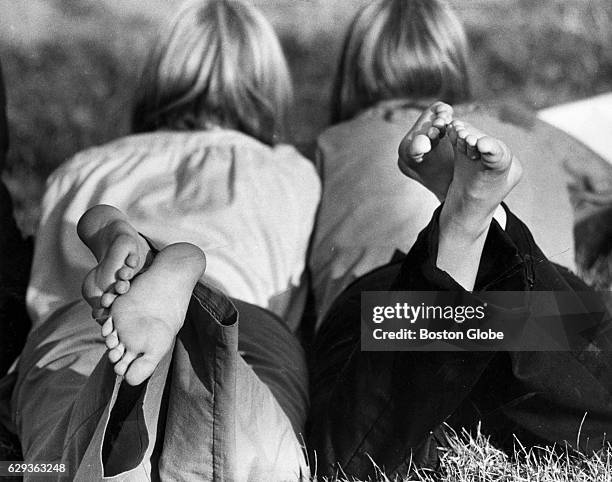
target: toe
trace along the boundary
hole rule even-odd
[[[470,147],[475,148],[478,140],[478,138],[476,135],[472,134],[468,134],[466,137],[466,142]]]
[[[140,258],[137,253],[130,253],[126,259],[125,263],[128,267],[132,268],[136,268],[138,265]]]
[[[498,157],[502,156],[504,151],[502,143],[496,139],[491,137],[486,136],[479,139],[477,143],[477,148],[481,154],[487,156],[489,160],[493,160]]]
[[[117,334],[116,330],[113,330],[110,335],[108,335],[105,339],[105,343],[108,349],[112,349],[116,347],[119,343],[118,335]]]
[[[102,325],[101,332],[102,336],[105,338],[107,337],[113,332],[114,328],[112,317],[108,317]]]
[[[118,362],[123,356],[125,352],[125,346],[121,343],[119,343],[115,348],[109,351],[108,356],[109,360],[114,364]]]
[[[417,160],[422,158],[426,153],[430,152],[432,147],[430,137],[423,135],[417,135],[410,144],[409,149],[409,156],[413,159]]]
[[[441,102],[437,102],[433,105],[431,110],[437,114],[446,114],[450,113],[452,116],[453,110],[452,106],[444,102],[439,101]]]
[[[122,266],[117,273],[117,277],[121,280],[125,280],[127,281],[133,279],[134,269],[128,266]]]
[[[437,127],[444,127],[451,123],[452,121],[452,110],[450,111],[445,111],[438,113],[437,113],[436,117],[432,122],[433,125]]]
[[[519,161],[514,156],[510,149],[503,142],[491,137],[486,136],[479,139],[477,146],[481,154],[483,161],[489,168],[499,170],[504,170],[509,168],[513,168],[513,182],[518,182],[522,176],[522,167]]]
[[[465,128],[461,128],[457,130],[457,150],[463,154],[466,154],[466,137],[468,136],[468,132]]]
[[[445,118],[441,117],[436,117],[432,122],[432,126],[437,128],[440,130],[445,129],[445,128],[448,123],[448,122]]]
[[[117,297],[117,295],[113,293],[107,292],[103,294],[101,298],[100,303],[103,308],[110,308],[112,304]]]
[[[434,141],[438,140],[441,136],[441,131],[438,127],[433,126],[428,129],[427,133],[427,137],[433,141]]]
[[[115,373],[120,376],[124,376],[129,367],[136,358],[138,356],[132,352],[126,351],[122,358],[115,364],[114,369]]]
[[[423,155],[431,150],[431,140],[426,136],[422,134],[417,135],[413,138],[413,131],[404,137],[401,142],[398,151],[399,160],[403,162],[408,162],[422,159]]]
[[[130,287],[130,281],[120,280],[115,282],[114,289],[116,293],[120,295],[124,294],[128,292]]]
[[[157,363],[151,358],[147,356],[143,356],[136,359],[129,367],[125,375],[126,382],[132,386],[139,385],[148,379],[153,373],[157,365]]]

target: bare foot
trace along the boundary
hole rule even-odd
[[[177,243],[167,247],[157,254],[148,269],[133,279],[129,291],[115,299],[111,307],[111,316],[103,328],[108,332],[114,324],[114,330],[107,334],[106,344],[111,350],[109,357],[113,363],[116,359],[115,372],[123,377],[131,385],[137,385],[149,378],[164,355],[172,348],[174,340],[184,321],[192,292],[206,265],[204,253],[196,246],[186,243]]]
[[[485,240],[494,215],[503,228],[506,215],[500,204],[521,178],[523,168],[504,143],[486,135],[466,123],[456,120],[450,121],[452,110],[447,104],[435,103],[424,112],[400,144],[398,165],[404,174],[418,181],[433,192],[444,203],[439,218],[439,241],[436,265],[450,275],[467,290],[473,289]]]
[[[452,146],[446,136],[447,126],[453,119],[453,110],[451,106],[442,102],[436,102],[426,109],[406,135],[400,144],[398,152],[399,156],[398,165],[403,174],[421,183],[430,190],[442,201],[445,196],[452,179],[454,154]]]
[[[92,316],[101,322],[108,316],[108,310],[117,296],[126,293],[129,289],[131,279],[145,267],[150,251],[148,244],[127,221],[125,215],[114,207],[103,205],[98,205],[88,210],[80,219],[77,227],[77,231],[81,239],[92,252],[98,261],[98,265],[87,274],[82,286],[82,295],[92,308]]]
[[[447,193],[445,205],[441,214],[441,224],[444,216],[451,216],[455,222],[463,223],[466,228],[477,230],[487,228],[494,213],[500,204],[521,179],[522,167],[519,161],[504,143],[486,135],[469,124],[454,120],[448,128],[448,137],[454,149],[454,165],[453,178]]]
[[[448,129],[448,137],[454,148],[454,172],[439,219],[439,239],[436,264],[439,268],[445,271],[465,289],[470,291],[474,288],[479,265],[485,242],[495,211],[499,208],[501,202],[520,180],[522,173],[521,165],[503,142],[485,135],[467,124],[454,120]],[[505,213],[502,208],[503,220],[499,223],[505,226]]]

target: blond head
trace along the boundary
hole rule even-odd
[[[453,103],[469,100],[471,88],[467,63],[469,49],[463,26],[449,7],[440,0],[376,0],[363,8],[355,17],[346,36],[332,97],[332,121],[337,122],[351,118],[361,110],[385,99],[407,98],[418,99],[431,97]]]
[[[291,79],[279,41],[270,24],[254,7],[237,0],[200,0],[189,4],[157,39],[144,67],[133,110],[132,127],[134,132],[145,132],[160,129],[204,129],[214,126],[236,129],[269,144],[274,144],[282,136],[286,113],[292,97]]]

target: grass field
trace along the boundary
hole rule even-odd
[[[132,93],[149,40],[159,24],[176,9],[177,0],[0,0],[3,14],[0,19],[1,56],[9,95],[9,114],[12,146],[5,178],[14,196],[19,222],[27,234],[35,231],[40,200],[47,175],[66,159],[81,149],[127,134]],[[466,25],[473,48],[473,70],[478,100],[502,99],[534,110],[612,90],[612,2],[608,0],[451,0]],[[328,95],[343,31],[351,16],[366,0],[255,0],[270,18],[281,36],[296,85],[297,100],[291,124],[295,143],[310,141],[328,124]],[[529,453],[519,451],[511,457],[495,449],[482,436],[451,435],[451,447],[444,457],[438,473],[414,473],[414,480],[465,481],[469,480],[576,481],[612,481],[611,451],[588,459],[572,453],[564,456],[545,451]]]

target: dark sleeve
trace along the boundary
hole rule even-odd
[[[524,256],[516,245],[511,235],[500,227],[497,221],[493,220],[484,246],[478,270],[475,286],[474,293],[487,290],[514,290],[521,291],[529,288],[530,282],[530,275],[526,268]],[[439,235],[439,218],[442,206],[435,211],[429,224],[419,235],[414,245],[404,259],[397,277],[393,282],[391,288],[398,291],[405,290],[456,291],[461,292],[468,298],[475,296],[464,289],[447,273],[436,266]],[[508,218],[520,222],[507,210]]]

